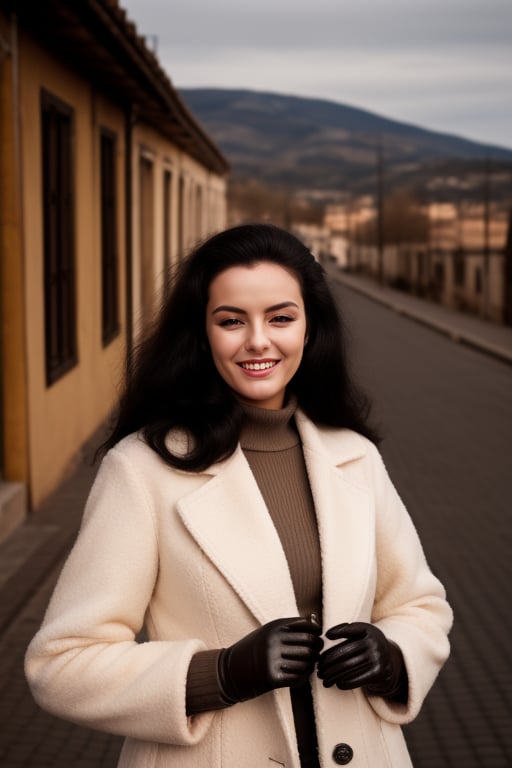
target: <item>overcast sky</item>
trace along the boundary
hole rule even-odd
[[[368,109],[385,116],[433,129],[512,148],[512,0],[312,0],[306,4],[303,0],[119,0],[142,35],[157,36],[157,56],[175,86],[237,87],[322,98]]]

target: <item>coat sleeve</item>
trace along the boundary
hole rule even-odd
[[[188,745],[197,743],[207,731],[213,715],[208,713],[192,718],[186,718],[185,707],[186,678],[191,657],[206,646],[199,640],[136,642],[136,635],[141,629],[158,573],[158,533],[151,501],[142,480],[123,452],[115,448],[103,460],[88,500],[80,532],[60,576],[41,628],[30,644],[26,654],[25,671],[35,700],[50,713],[89,727],[139,739],[171,744]]]
[[[452,611],[446,600],[445,590],[428,566],[416,529],[387,472],[378,451],[372,445],[372,485],[375,493],[377,578],[376,594],[372,614],[372,622],[382,630],[388,639],[393,640],[402,649],[409,681],[409,698],[406,706],[390,703],[379,697],[369,697],[370,704],[383,719],[403,725],[417,716],[425,698],[449,654],[448,634],[452,624]]]

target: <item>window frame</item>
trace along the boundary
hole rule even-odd
[[[117,161],[117,133],[102,126],[99,133],[100,199],[100,231],[101,253],[101,335],[103,348],[107,346],[120,334],[120,311],[118,233],[117,214],[118,210]]]
[[[75,233],[75,113],[72,107],[45,89],[41,89],[40,109],[41,123],[42,205],[44,321],[46,386],[50,387],[78,364],[76,266]]]
[[[163,209],[163,216],[162,220],[163,224],[163,258],[165,277],[165,284],[168,285],[169,280],[172,267],[172,218],[173,189],[173,168],[165,166],[163,170],[163,175],[162,179],[163,189],[162,201]]]

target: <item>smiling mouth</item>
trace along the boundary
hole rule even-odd
[[[256,371],[266,370],[275,367],[278,363],[278,361],[266,361],[261,363],[253,362],[243,362],[238,364],[245,370]]]

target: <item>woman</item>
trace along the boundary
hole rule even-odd
[[[127,379],[117,422],[88,501],[79,537],[62,573],[43,624],[27,651],[26,670],[36,700],[47,710],[81,724],[127,736],[119,764],[125,768],[252,768],[275,765],[297,768],[340,765],[402,768],[411,764],[399,725],[415,717],[447,654],[451,615],[442,586],[427,566],[415,529],[386,473],[366,421],[366,406],[347,374],[341,325],[320,265],[294,236],[270,225],[240,226],[212,237],[186,259],[154,330],[142,345]],[[136,642],[143,628],[147,642]]]

